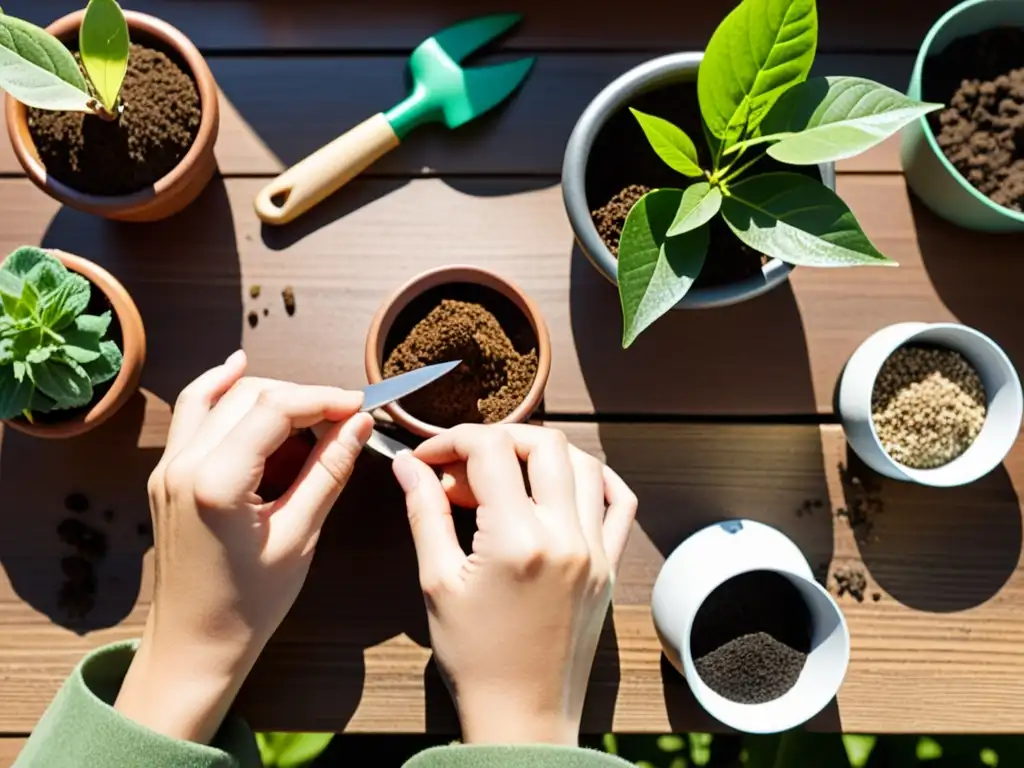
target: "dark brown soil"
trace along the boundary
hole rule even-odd
[[[602,239],[617,255],[618,235],[629,209],[621,210],[625,204],[624,193],[637,199],[636,189],[685,188],[691,181],[664,164],[650,146],[635,118],[626,108],[610,118],[594,141],[587,166],[586,189],[588,203]],[[695,284],[696,288],[716,286],[739,281],[758,275],[768,260],[738,240],[721,217],[717,215],[710,224],[710,244],[704,267]],[[628,106],[670,121],[685,131],[695,143],[702,167],[710,167],[709,151],[705,143],[695,84],[676,84],[638,96]],[[803,173],[820,180],[817,167],[804,168],[784,165],[766,157],[750,169],[749,173],[763,173],[780,170]]]
[[[996,203],[1018,211],[1024,206],[1024,29],[1006,27],[990,30],[954,41],[942,52],[926,60],[922,83],[923,95],[927,100],[947,104],[948,108],[929,117],[939,145],[949,160],[972,185]]]
[[[258,313],[254,311],[250,311],[247,316],[247,320],[250,328],[255,329],[257,326],[259,321],[259,317]]]
[[[296,302],[294,289],[289,285],[282,290],[282,298],[287,316],[293,316],[296,311]]]
[[[430,424],[446,428],[462,423],[495,423],[509,415],[526,397],[536,377],[538,366],[536,338],[528,319],[509,299],[490,289],[468,284],[441,286],[425,293],[409,304],[397,317],[385,345],[384,377],[388,378],[435,363],[461,359],[464,363],[443,378],[402,400],[401,404],[409,413]]]
[[[812,626],[809,608],[800,593],[787,578],[770,571],[754,571],[734,577],[714,590],[698,611],[691,630],[690,645],[700,676],[709,687],[727,698],[744,703],[759,703],[779,697],[795,684],[810,648]]]
[[[844,495],[845,506],[836,511],[836,516],[846,519],[858,543],[865,545],[872,543],[876,538],[873,533],[875,518],[884,511],[880,478],[858,460],[852,458],[849,465],[839,464],[838,468]]]
[[[64,502],[65,508],[72,512],[81,513],[88,511],[90,504],[88,498],[82,493],[75,492],[67,495]]]
[[[192,76],[163,52],[133,44],[122,94],[125,109],[117,121],[107,121],[94,115],[29,109],[29,127],[41,160],[49,175],[79,191],[101,195],[123,195],[144,190],[165,176],[181,162],[196,138],[201,120],[201,106],[197,88]]]
[[[863,602],[867,589],[867,579],[863,571],[859,569],[847,567],[844,567],[837,570],[834,575],[835,587],[839,597],[848,594],[859,602]]]

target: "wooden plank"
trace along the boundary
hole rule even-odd
[[[204,49],[236,51],[257,49],[326,50],[409,49],[448,24],[482,13],[480,6],[472,0],[447,0],[424,3],[413,0],[386,0],[382,2],[334,4],[311,0],[216,0],[134,0],[131,9],[157,15],[178,27]],[[714,29],[735,4],[730,0],[691,4],[652,3],[641,13],[626,13],[612,0],[594,0],[583,10],[577,5],[539,0],[521,0],[515,8],[525,14],[525,24],[506,44],[510,48],[549,49],[648,49],[677,50],[704,47]],[[866,3],[819,2],[820,45],[827,50],[915,50],[934,21],[953,4],[952,0],[872,0]],[[74,0],[7,0],[5,12],[44,25],[82,5]]]
[[[617,293],[575,249],[558,188],[529,181],[442,180],[366,180],[357,182],[292,228],[262,230],[250,207],[262,181],[244,178],[215,183],[196,206],[179,218],[147,227],[118,226],[58,206],[22,180],[0,180],[0,254],[26,243],[40,243],[77,252],[111,268],[134,292],[148,326],[150,355],[143,383],[170,402],[187,381],[243,344],[258,374],[358,386],[365,381],[362,361],[365,328],[383,299],[414,274],[447,263],[474,263],[492,269],[523,286],[545,312],[553,340],[553,364],[545,404],[549,414],[830,414],[834,386],[846,360],[866,337],[888,323],[961,320],[995,337],[1019,368],[1024,367],[1024,340],[1016,314],[1017,287],[1024,282],[1024,262],[1015,257],[1015,239],[971,234],[943,223],[912,202],[900,175],[842,175],[839,189],[880,249],[901,263],[899,269],[798,270],[790,283],[761,298],[725,310],[672,312],[654,325],[629,351],[621,350]],[[294,318],[286,318],[279,295],[285,285],[295,286],[299,308]],[[254,330],[246,325],[245,314],[267,308],[270,313]],[[264,289],[259,302],[248,298],[248,287],[258,284]]]
[[[275,174],[302,159],[360,121],[398,102],[405,94],[405,56],[303,57],[268,58],[215,57],[209,61],[222,91],[223,114],[216,156],[224,175]],[[649,54],[567,54],[543,53],[526,85],[508,104],[453,133],[439,126],[426,126],[370,170],[369,175],[498,174],[560,175],[565,144],[578,118],[591,99],[616,76],[649,58]],[[819,56],[815,71],[821,74],[845,74],[872,78],[903,91],[910,77],[911,55],[825,55]],[[840,165],[840,169],[858,171],[898,171],[897,143],[893,142]],[[6,122],[0,119],[0,174],[23,174],[8,142]],[[287,107],[280,101],[287,93]]]
[[[10,768],[21,751],[25,743],[26,739],[22,737],[0,737],[0,768]]]
[[[872,537],[859,548],[846,522],[829,513],[847,504],[838,468],[848,460],[838,427],[576,423],[562,427],[576,444],[607,459],[635,489],[641,501],[638,523],[622,566],[615,597],[614,632],[605,632],[595,670],[584,730],[657,732],[717,729],[698,709],[676,673],[663,669],[648,607],[651,587],[666,554],[693,531],[724,517],[753,517],[788,532],[820,574],[827,565],[864,567],[881,601],[841,599],[853,636],[852,666],[835,708],[816,721],[815,727],[860,732],[1018,732],[1024,719],[1024,628],[1018,607],[1024,598],[1019,497],[1024,487],[1024,440],[993,475],[967,488],[942,491],[884,481]],[[80,440],[45,442],[5,433],[0,461],[0,666],[0,732],[27,733],[76,661],[91,647],[141,633],[151,594],[152,556],[143,554],[134,526],[146,513],[145,481],[169,422],[169,408],[159,397],[138,396],[113,422]],[[306,588],[244,688],[238,706],[256,728],[366,732],[454,732],[453,712],[435,672],[428,668],[428,635],[402,503],[386,461],[367,453],[325,529]],[[108,533],[112,551],[99,568],[100,598],[84,635],[53,623],[62,547],[52,531],[63,515],[62,498],[71,489],[85,493],[94,503],[84,518]],[[824,502],[812,515],[796,514],[807,500]],[[108,507],[116,513],[108,524],[99,513]]]

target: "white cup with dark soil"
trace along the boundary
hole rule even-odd
[[[902,323],[883,328],[867,339],[849,360],[840,381],[838,406],[849,445],[868,466],[887,477],[937,487],[951,487],[970,483],[988,474],[1003,461],[1017,439],[1024,413],[1024,398],[1019,377],[1007,355],[992,339],[971,328],[957,324]]]
[[[845,618],[832,596],[815,581],[811,567],[795,543],[777,529],[751,520],[730,520],[704,528],[682,543],[667,559],[653,588],[652,615],[667,658],[684,676],[697,701],[710,715],[731,728],[750,733],[776,733],[799,726],[821,711],[838,693],[849,663],[850,637]]]

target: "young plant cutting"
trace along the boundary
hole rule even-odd
[[[7,256],[0,270],[0,419],[13,419],[22,417],[31,423],[44,414],[60,419],[61,413],[88,406],[96,397],[96,388],[114,378],[122,368],[122,354],[117,344],[108,337],[113,313],[87,314],[93,291],[88,280],[68,270],[60,261],[41,249],[24,247]]]
[[[878,144],[914,120],[942,106],[913,100],[883,85],[859,77],[808,77],[817,47],[817,18],[815,0],[743,0],[718,27],[705,50],[696,80],[705,147],[699,152],[694,138],[668,120],[631,109],[655,153],[666,165],[692,182],[684,188],[662,188],[647,192],[629,208],[618,244],[618,281],[624,321],[623,346],[628,348],[644,330],[685,296],[706,266],[713,218],[720,215],[734,236],[752,251],[793,265],[827,267],[896,265],[874,246],[846,204],[830,189],[806,173],[807,168],[852,157]],[[758,165],[767,159],[775,168],[764,173]],[[777,170],[780,164],[795,170]]]

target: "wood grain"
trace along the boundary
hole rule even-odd
[[[226,175],[274,175],[311,154],[362,121],[400,101],[406,93],[405,56],[305,57],[231,57],[212,57],[209,62],[222,91],[222,114],[217,156],[221,172]],[[368,175],[411,176],[446,174],[475,175],[513,174],[559,176],[567,139],[584,108],[601,89],[619,75],[651,57],[644,53],[571,54],[541,53],[526,84],[505,105],[453,132],[434,124],[415,131],[401,148],[371,167]],[[911,55],[824,54],[816,60],[815,73],[866,76],[904,91],[913,62]],[[899,170],[896,142],[892,142],[839,165],[842,170],[865,171]],[[0,121],[0,174],[22,175],[9,143],[5,121]]]
[[[451,23],[486,12],[472,0],[435,0],[429,4],[412,0],[387,0],[371,3],[325,3],[317,0],[166,0],[134,0],[131,9],[157,15],[181,29],[203,50],[322,50],[411,49],[421,41]],[[621,5],[609,0],[594,0],[584,10],[572,4],[534,0],[519,0],[514,9],[525,14],[524,24],[505,43],[510,48],[549,49],[651,49],[674,50],[704,46],[718,23],[736,4],[730,0],[696,3],[652,3],[641,13],[623,13]],[[819,3],[820,46],[827,50],[916,50],[931,24],[954,3],[950,0],[868,0],[862,3],[828,2]],[[74,0],[7,0],[4,11],[43,25],[81,6]]]
[[[843,365],[859,344],[874,331],[893,322],[961,320],[996,338],[1019,367],[1024,367],[1024,333],[1016,316],[1017,288],[1024,280],[1024,262],[1017,258],[1015,239],[968,234],[940,221],[912,201],[901,177],[894,175],[840,175],[839,189],[879,248],[901,264],[898,269],[797,270],[790,284],[737,307],[700,312],[679,311],[662,318],[628,351],[621,350],[617,293],[575,248],[557,186],[535,188],[529,180],[457,180],[377,180],[358,180],[289,229],[261,229],[251,207],[261,179],[235,179],[215,183],[200,201],[180,218],[147,227],[119,226],[61,208],[22,180],[0,180],[0,254],[36,242],[81,254],[110,268],[134,293],[149,331],[149,358],[143,384],[170,401],[193,376],[219,362],[243,342],[257,374],[360,387],[365,380],[362,361],[365,330],[381,301],[416,273],[450,262],[487,266],[518,283],[541,305],[552,334],[553,364],[544,407],[552,414],[755,415],[831,414],[833,390]],[[299,309],[291,319],[284,314],[280,291],[294,285]],[[257,328],[249,328],[245,315],[261,310]],[[252,284],[264,289],[258,302],[247,298]]]
[[[22,737],[4,737],[0,736],[0,768],[10,768],[21,751],[25,743],[26,739]]]
[[[666,554],[693,531],[722,518],[749,517],[771,524],[790,534],[822,577],[830,565],[864,567],[881,601],[841,599],[853,636],[852,664],[838,704],[814,722],[816,728],[866,732],[1013,731],[1024,719],[1024,634],[1017,609],[1024,596],[1019,495],[1024,488],[1024,443],[1020,441],[1004,467],[969,488],[939,491],[883,482],[883,506],[867,544],[857,545],[846,522],[831,513],[847,504],[838,469],[848,458],[838,427],[579,423],[562,425],[572,441],[609,461],[636,490],[642,505],[617,586],[614,615],[599,649],[584,730],[660,732],[717,729],[697,707],[680,677],[663,667],[648,608],[651,587]],[[0,454],[0,665],[0,732],[27,733],[76,661],[90,648],[140,633],[151,595],[152,553],[145,554],[134,527],[146,514],[144,483],[169,421],[169,407],[149,392],[102,429],[77,441],[39,442],[5,433]],[[254,671],[238,703],[255,728],[369,732],[455,732],[454,712],[429,661],[428,637],[401,497],[382,458],[365,454],[341,503],[328,520],[306,588]],[[81,635],[58,624],[66,620],[55,602],[62,548],[54,533],[65,493],[73,487],[93,501],[85,519],[108,532],[111,552],[98,569],[99,601]],[[796,514],[806,501],[823,502],[811,515]],[[100,510],[115,510],[113,523],[102,522]],[[61,482],[41,482],[41,471]]]

